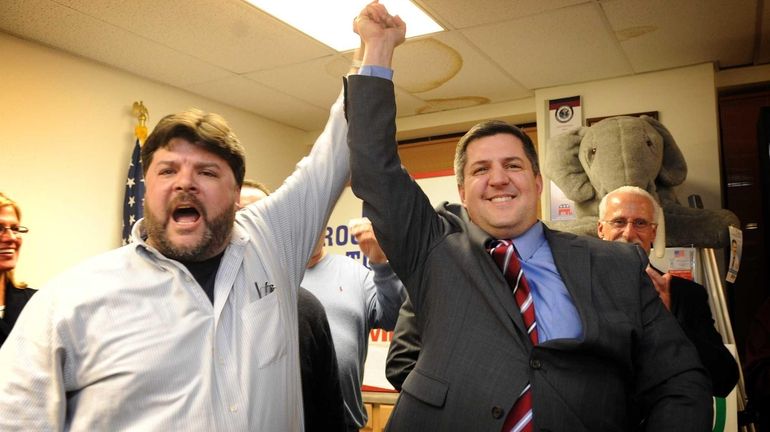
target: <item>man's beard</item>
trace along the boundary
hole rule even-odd
[[[186,194],[186,202],[194,202],[201,213],[199,217],[204,220],[204,232],[198,243],[188,246],[179,246],[172,243],[167,234],[168,219],[162,220],[156,216],[149,207],[145,207],[144,222],[144,227],[151,243],[165,257],[179,261],[196,262],[210,258],[218,254],[225,243],[229,240],[232,230],[236,211],[234,206],[225,210],[222,214],[210,221],[205,209],[196,198]],[[179,196],[168,205],[168,215],[172,214],[175,203],[181,200]]]

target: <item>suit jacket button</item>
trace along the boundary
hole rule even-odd
[[[493,406],[491,411],[492,415],[495,419],[499,419],[503,416],[504,412],[504,411],[501,407],[497,406]]]
[[[530,362],[530,366],[534,369],[539,369],[543,366],[542,365],[539,359],[532,359]]]

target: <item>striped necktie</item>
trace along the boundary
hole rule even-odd
[[[506,280],[512,288],[514,297],[521,314],[530,339],[533,345],[538,345],[538,334],[534,306],[529,286],[521,268],[515,247],[511,240],[498,240],[493,243],[489,252],[502,271]],[[529,383],[525,386],[505,420],[502,432],[532,432],[532,403]]]

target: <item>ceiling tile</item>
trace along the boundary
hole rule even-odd
[[[530,97],[533,93],[511,78],[502,68],[480,52],[457,31],[437,34],[423,40],[408,43],[398,51],[395,61],[396,72],[400,70],[402,62],[410,64],[425,72],[409,74],[406,78],[402,73],[396,74],[397,82],[403,89],[410,89],[421,98],[437,102],[443,100],[446,106],[456,105],[460,107],[464,99],[469,107],[484,99],[486,104]],[[401,83],[408,80],[409,86]]]
[[[465,36],[489,57],[493,59],[511,76],[526,87],[533,89],[626,75],[633,73],[611,31],[606,25],[599,6],[592,3],[557,10],[550,13],[462,31]]]
[[[147,78],[177,86],[216,79],[231,75],[226,71],[164,46],[155,44],[134,34],[69,8],[48,0],[26,0],[22,2],[0,2],[0,27],[8,32],[128,71]],[[28,12],[34,10],[34,14]]]
[[[243,1],[199,0],[134,0],[130,1],[116,0],[58,0],[62,3],[89,16],[93,16],[143,37],[236,73],[255,71],[300,62],[310,58],[333,54],[335,51]],[[148,14],[141,11],[153,11]]]
[[[397,113],[397,117],[403,117],[412,116],[418,114],[420,109],[425,106],[426,102],[418,97],[415,96],[396,87],[395,90]]]
[[[248,74],[244,76],[266,86],[280,91],[312,104],[319,108],[325,109],[331,105],[336,98],[342,86],[342,78],[349,70],[352,56],[335,55],[296,64]]]
[[[224,102],[274,121],[306,131],[322,129],[328,117],[328,108],[322,109],[288,95],[266,87],[256,82],[240,76],[236,76],[226,79],[186,86],[187,90],[215,100],[222,100],[222,95],[228,95]]]
[[[636,72],[645,72],[719,60],[719,67],[727,67],[750,64],[753,56],[754,30],[753,24],[756,11],[756,0],[678,0],[673,2],[668,0],[618,0],[602,4],[612,29],[618,34],[622,47]]]
[[[463,0],[416,0],[424,9],[441,22],[449,26],[453,29],[461,29],[479,25],[495,23],[512,20],[590,1],[592,0],[478,0],[471,1]]]

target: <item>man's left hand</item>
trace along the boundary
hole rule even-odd
[[[661,275],[654,269],[649,266],[645,269],[649,277],[650,277],[657,292],[666,309],[670,311],[670,305],[671,301],[670,296],[670,283],[672,276],[669,272]]]

